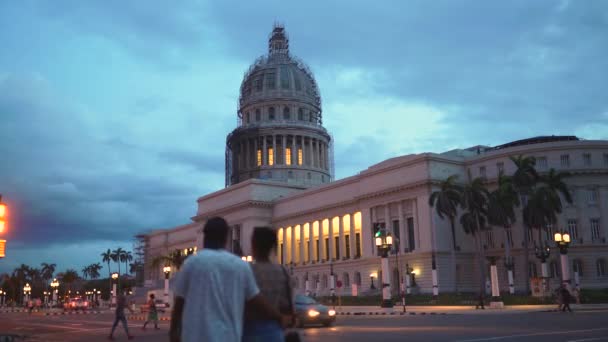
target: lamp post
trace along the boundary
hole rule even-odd
[[[169,280],[171,269],[171,267],[170,266],[166,266],[162,268],[165,276],[164,285],[164,299],[165,305],[168,305],[169,303]]]
[[[391,235],[380,230],[376,235],[375,242],[379,252],[381,255],[382,281],[382,295],[383,299],[380,307],[390,308],[394,306],[391,299],[389,262],[388,255],[393,243],[393,239]]]
[[[116,305],[117,287],[117,282],[119,275],[117,272],[115,272],[111,274],[112,282],[112,297],[111,304],[112,306]]]
[[[31,292],[31,287],[29,283],[26,283],[26,284],[23,289],[24,291],[25,302],[29,301]]]
[[[562,273],[562,282],[565,287],[570,291],[570,279],[568,257],[567,253],[569,245],[571,241],[569,233],[565,232],[557,232],[554,236],[554,240],[559,248]]]
[[[57,279],[55,277],[50,284],[50,285],[52,289],[52,305],[57,305],[57,300],[59,283]]]
[[[547,260],[550,255],[550,247],[546,244],[543,246],[541,241],[540,247],[535,245],[535,254],[537,258],[541,261],[541,274],[542,280],[543,292],[548,293],[548,287],[547,280],[549,276],[548,271]]]

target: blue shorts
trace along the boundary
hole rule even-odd
[[[274,321],[266,320],[257,320],[253,321],[246,321],[244,325],[243,335],[242,342],[283,342],[285,338],[283,330],[278,322]]]

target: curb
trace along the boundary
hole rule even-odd
[[[386,315],[393,316],[417,315],[448,315],[448,313],[426,312],[371,312],[337,312],[336,315],[347,316],[351,315],[356,316],[379,316],[377,315],[386,316]]]
[[[96,314],[100,314],[103,312],[99,311],[88,311],[84,312],[54,312],[48,313],[50,312],[45,313],[45,316],[67,315],[85,315]]]

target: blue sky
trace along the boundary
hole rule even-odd
[[[284,24],[289,34],[291,52],[305,60],[316,75],[323,101],[324,125],[334,136],[336,178],[347,177],[379,161],[402,154],[441,151],[480,144],[493,145],[536,135],[564,134],[589,139],[608,139],[608,4],[604,1],[254,1],[37,1],[0,1],[0,191],[11,208],[7,256],[0,264],[0,271],[7,271],[22,263],[57,262],[59,270],[99,261],[99,254],[107,248],[130,248],[134,233],[186,223],[195,212],[196,197],[224,187],[224,138],[235,127],[238,91],[244,73],[255,58],[267,52],[267,37],[275,20]]]

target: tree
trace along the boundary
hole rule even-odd
[[[480,304],[482,308],[484,307],[483,300],[485,289],[485,264],[483,248],[481,241],[481,232],[491,228],[486,226],[487,205],[489,194],[485,186],[482,178],[476,178],[464,186],[462,190],[460,204],[464,212],[460,218],[460,222],[465,233],[473,235],[475,241],[477,256],[479,267],[480,284],[479,295]]]
[[[514,187],[520,197],[521,203],[524,207],[521,211],[523,216],[523,211],[527,203],[526,197],[531,193],[539,178],[539,176],[535,168],[536,159],[534,157],[520,155],[516,156],[511,156],[510,159],[516,166],[516,170],[512,177]],[[529,275],[529,238],[528,234],[529,226],[524,222],[523,226],[524,257],[525,274]],[[525,282],[526,293],[530,293],[530,284],[527,279]]]
[[[183,264],[187,256],[185,256],[178,250],[177,250],[167,255],[158,256],[152,260],[152,267],[156,268],[162,265],[165,266],[172,266],[179,270]]]
[[[112,261],[116,262],[118,266],[118,273],[120,276],[120,267],[121,261],[122,263],[121,257],[124,251],[121,247],[119,247],[113,251],[112,252],[111,257]]]
[[[102,262],[107,263],[108,266],[109,278],[111,278],[111,270],[110,263],[112,260],[112,253],[110,249],[107,249],[107,251],[102,253],[101,252]]]
[[[459,175],[452,175],[440,183],[440,190],[433,192],[429,198],[429,205],[435,208],[438,215],[441,219],[448,218],[450,222],[451,228],[452,247],[451,254],[453,274],[456,275],[456,252],[455,219],[457,215],[458,207],[460,204],[462,188],[455,183],[455,182]],[[455,286],[454,290],[457,290],[456,282],[454,282]]]
[[[89,275],[90,268],[89,266],[85,266],[81,271],[83,275],[83,278],[86,279]]]
[[[513,264],[510,253],[512,240],[511,242],[508,236],[508,230],[516,221],[515,207],[519,206],[520,203],[518,195],[513,186],[512,178],[504,175],[501,173],[498,179],[498,188],[490,193],[488,204],[488,220],[489,224],[502,227],[504,228],[505,242],[505,264],[507,268],[509,279],[509,281],[512,281],[513,275]],[[509,290],[512,290],[511,285]]]
[[[120,260],[125,263],[125,273],[127,273],[127,271],[128,263],[133,260],[133,257],[131,252],[129,251],[123,251],[121,255],[120,256]]]
[[[92,265],[87,266],[88,270],[88,274],[91,279],[96,279],[100,277],[100,273],[99,271],[104,267],[100,265],[102,264],[96,263],[90,264]]]
[[[43,263],[41,265],[41,276],[44,280],[47,285],[53,277],[56,268],[56,264],[52,263],[53,264]]]
[[[61,280],[66,285],[69,290],[73,289],[72,288],[73,283],[79,279],[79,276],[76,270],[72,269],[67,269],[66,271],[62,273]]]

